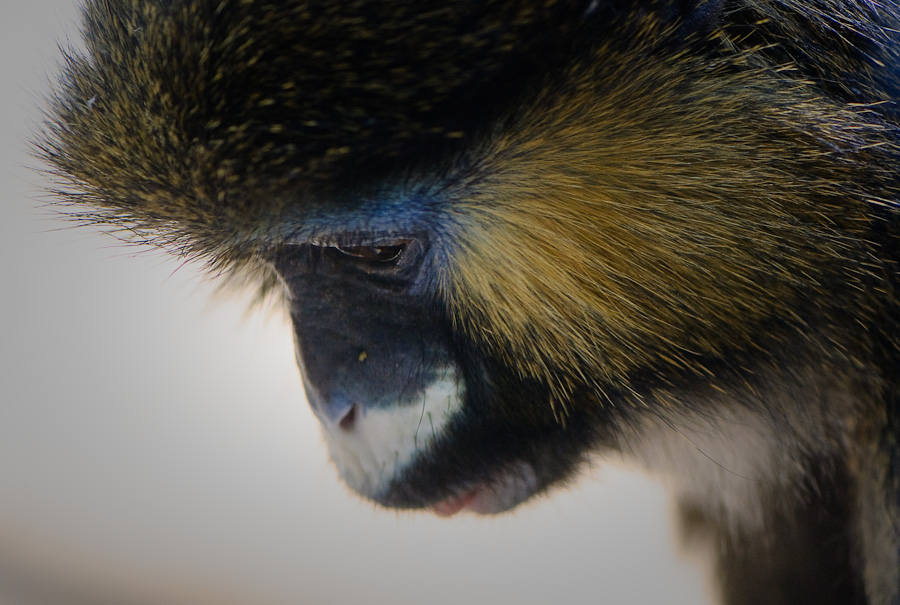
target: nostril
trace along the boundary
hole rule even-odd
[[[352,431],[355,425],[358,414],[358,406],[353,403],[338,424],[341,429],[346,432]]]

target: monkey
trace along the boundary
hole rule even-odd
[[[481,0],[86,0],[83,11],[84,49],[67,51],[36,145],[64,214],[205,265],[212,276],[282,299],[291,319],[302,382],[338,473],[352,491],[386,508],[497,515],[573,481],[592,457],[606,455],[636,463],[665,482],[677,501],[685,537],[712,547],[723,603],[900,604],[900,6],[892,0]]]

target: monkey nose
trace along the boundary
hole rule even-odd
[[[318,416],[328,425],[339,428],[346,433],[352,432],[357,423],[361,410],[358,404],[339,400],[313,404]]]
[[[360,405],[341,393],[337,394],[322,393],[307,381],[303,381],[308,401],[320,421],[327,425],[339,428],[343,431],[348,433],[353,431],[362,412]]]
[[[341,430],[348,433],[353,431],[359,414],[359,406],[352,403],[337,423]]]

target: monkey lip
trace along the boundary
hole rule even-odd
[[[449,497],[429,506],[430,511],[441,517],[450,517],[464,510],[483,515],[498,514],[514,508],[540,491],[538,477],[533,467],[529,463],[521,462],[488,480],[478,484],[458,495]]]
[[[461,495],[448,498],[432,505],[429,509],[438,516],[446,518],[454,515],[466,508],[473,503],[478,494],[481,489],[480,487],[464,493]]]

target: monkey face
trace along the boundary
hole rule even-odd
[[[296,353],[310,405],[321,423],[330,454],[344,481],[360,495],[393,508],[428,508],[443,516],[465,509],[480,513],[497,513],[513,507],[567,474],[576,465],[582,445],[575,430],[565,431],[547,406],[547,391],[536,382],[524,381],[504,370],[502,364],[456,333],[439,296],[441,243],[421,229],[390,234],[338,233],[284,249],[275,264],[288,292],[296,341]]]

